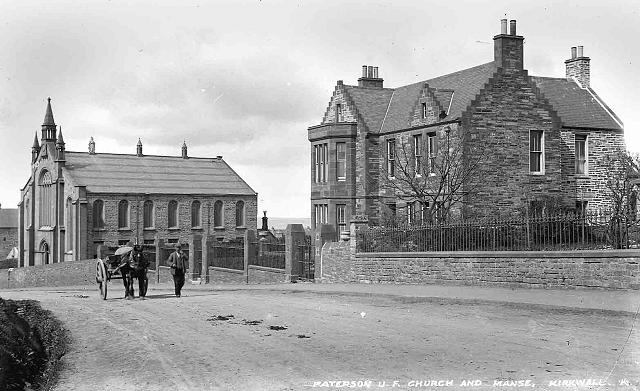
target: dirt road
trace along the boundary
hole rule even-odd
[[[436,386],[446,386],[450,389],[509,389],[534,387],[540,389],[601,389],[636,389],[640,378],[640,334],[633,328],[633,314],[596,311],[577,311],[521,305],[456,303],[441,299],[364,296],[259,290],[187,290],[181,299],[174,298],[167,288],[151,288],[147,299],[127,301],[112,297],[105,301],[99,300],[94,287],[87,290],[56,288],[44,290],[2,291],[0,297],[8,299],[27,298],[37,300],[65,323],[74,338],[57,390],[280,390],[341,389],[357,388],[432,389]],[[617,387],[627,381],[629,386]]]

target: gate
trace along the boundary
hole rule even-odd
[[[279,269],[285,269],[285,244],[279,242],[275,243],[264,241],[256,243],[255,249],[256,253],[252,260],[252,265],[260,266]]]
[[[233,242],[214,242],[211,246],[211,251],[208,252],[209,258],[208,262],[211,266],[239,270],[244,270],[244,241],[235,241]]]
[[[314,281],[315,264],[314,263],[314,247],[311,243],[311,239],[310,235],[305,237],[305,242],[301,244],[298,244],[295,252],[297,260],[299,266],[300,274],[299,279],[305,281]]]

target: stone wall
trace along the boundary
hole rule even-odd
[[[608,250],[553,252],[467,252],[435,253],[368,253],[354,254],[350,242],[326,243],[322,250],[322,274],[316,281],[331,283],[376,283],[477,285],[540,288],[571,288],[640,289],[640,250]]]
[[[0,228],[0,260],[4,260],[8,255],[14,247],[18,248],[18,228],[17,227],[13,228]]]
[[[222,268],[218,267],[209,267],[209,281],[213,284],[243,284],[247,283],[254,284],[271,284],[284,283],[286,278],[284,269],[277,269],[253,265],[249,265],[248,271]]]
[[[72,261],[52,264],[0,270],[0,289],[26,288],[33,287],[79,286],[80,285],[95,285],[97,290],[97,286],[95,278],[96,274],[96,259],[88,259],[90,260]],[[121,280],[111,280],[108,284],[109,290],[114,289],[118,290],[124,289]],[[155,271],[148,271],[149,284],[153,284],[156,280]]]

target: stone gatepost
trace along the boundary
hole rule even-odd
[[[285,282],[296,282],[301,273],[301,268],[300,261],[298,258],[298,246],[305,244],[306,236],[303,225],[301,224],[288,224],[285,233]]]
[[[257,245],[256,232],[248,229],[245,233],[244,240],[244,260],[245,282],[249,283],[250,279],[249,272],[249,265],[254,264],[254,259],[256,255],[256,250],[255,246]]]
[[[356,215],[350,222],[350,232],[349,236],[350,248],[350,254],[355,254],[357,247],[357,230],[369,227],[368,226],[368,217],[360,215]]]
[[[187,241],[189,252],[188,263],[189,261],[189,280],[193,281],[195,278],[200,277],[195,275],[195,251],[194,234],[190,235]]]
[[[203,235],[201,243],[202,247],[201,251],[202,261],[201,280],[204,283],[209,283],[209,265],[208,261],[209,253],[209,235]]]

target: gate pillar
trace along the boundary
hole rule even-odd
[[[298,246],[305,244],[306,235],[302,224],[289,224],[285,231],[285,282],[296,282],[301,273],[301,263],[298,257]]]

